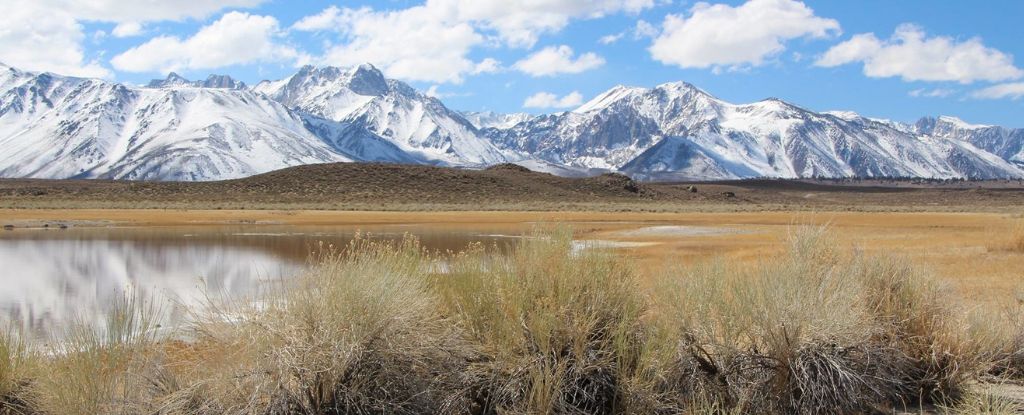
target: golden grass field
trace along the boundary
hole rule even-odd
[[[991,306],[1012,302],[1024,287],[1024,213],[786,212],[674,213],[620,212],[407,212],[210,210],[100,209],[50,210],[38,209],[0,210],[0,223],[30,226],[59,221],[86,226],[126,225],[143,226],[246,224],[340,225],[415,224],[454,229],[481,227],[506,230],[510,233],[523,233],[536,224],[564,223],[572,227],[578,239],[629,242],[615,248],[625,255],[634,257],[644,270],[662,269],[667,265],[686,265],[715,260],[735,263],[752,262],[779,252],[793,225],[827,225],[832,229],[839,244],[870,253],[902,256],[938,276],[969,303]],[[689,234],[695,231],[710,230],[712,234]],[[680,227],[676,228],[658,228],[653,232],[643,230],[652,227]]]
[[[592,413],[596,414],[849,413],[1015,413],[1024,407],[1024,392],[1017,384],[1024,373],[1024,290],[1024,216],[1019,213],[801,212],[407,212],[121,209],[0,209],[0,223],[18,228],[62,224],[74,227],[248,225],[361,225],[410,224],[421,230],[483,230],[525,235],[508,254],[477,246],[462,253],[435,254],[420,249],[416,238],[396,244],[358,238],[342,251],[322,253],[309,271],[250,300],[218,302],[191,310],[188,324],[162,335],[157,303],[125,297],[100,328],[74,323],[44,343],[25,342],[17,331],[0,331],[0,413],[159,413],[178,414],[323,413]],[[577,250],[579,243],[602,249]]]

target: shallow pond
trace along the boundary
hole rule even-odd
[[[373,239],[400,240],[406,234],[416,236],[427,250],[458,251],[475,242],[506,248],[529,229],[525,227],[408,225],[334,226],[302,226],[268,225],[169,227],[35,228],[0,232],[0,319],[23,323],[34,333],[40,333],[72,318],[98,322],[115,301],[129,290],[145,297],[155,297],[181,304],[201,302],[207,294],[232,297],[246,295],[265,282],[293,276],[305,267],[312,252],[322,245],[345,246],[359,231]]]

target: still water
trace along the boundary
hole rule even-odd
[[[121,228],[21,229],[0,232],[0,320],[20,323],[36,333],[42,333],[72,319],[99,321],[113,302],[129,291],[136,295],[187,305],[203,301],[207,294],[234,297],[248,294],[265,282],[294,276],[307,266],[310,253],[321,245],[345,246],[359,231],[373,239],[399,240],[407,234],[416,236],[428,250],[462,250],[474,241],[505,248],[526,229],[471,227],[448,228],[436,225],[308,226],[253,225],[249,226],[220,226]]]

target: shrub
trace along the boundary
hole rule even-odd
[[[200,363],[186,377],[193,381],[174,396],[171,406],[186,413],[281,413],[330,414],[353,413],[430,413],[445,403],[452,388],[445,383],[465,366],[460,339],[438,313],[434,295],[427,289],[425,275],[435,262],[409,237],[399,244],[358,239],[345,249],[324,254],[310,271],[297,279],[269,288],[254,301],[220,307],[196,322],[193,332]]]
[[[765,261],[753,269],[736,269],[720,264],[699,267],[680,277],[670,280],[659,292],[659,306],[667,310],[665,326],[675,327],[679,346],[676,364],[670,371],[681,402],[728,411],[786,413],[842,413],[872,411],[878,404],[905,405],[926,398],[954,396],[977,367],[958,333],[952,314],[940,301],[936,289],[914,275],[910,268],[896,261],[865,257],[844,258],[824,228],[803,228],[794,233],[787,255]]]
[[[650,334],[642,319],[647,310],[647,301],[639,294],[634,271],[626,262],[610,253],[592,249],[573,250],[571,231],[561,229],[549,235],[539,233],[524,239],[509,256],[484,255],[480,249],[454,259],[449,273],[438,275],[434,285],[444,301],[446,312],[454,316],[476,347],[477,355],[465,375],[479,409],[486,413],[619,413],[638,410],[653,411],[660,409],[658,400],[644,394],[652,390],[644,378],[646,347]]]
[[[82,319],[72,322],[64,329],[52,334],[47,351],[48,357],[44,359],[35,373],[26,400],[33,411],[53,414],[139,413],[151,411],[154,407],[153,373],[157,354],[157,332],[160,310],[154,301],[126,295],[114,303],[101,325]]]
[[[0,415],[22,413],[28,409],[24,399],[30,378],[34,368],[35,356],[30,351],[24,337],[16,329],[10,328],[0,332]]]

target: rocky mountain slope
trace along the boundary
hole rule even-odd
[[[399,81],[388,79],[372,65],[343,68],[306,66],[288,78],[248,86],[225,75],[213,75],[202,81],[191,81],[173,73],[144,87],[44,73],[32,73],[0,64],[0,177],[61,178],[97,178],[200,181],[239,178],[292,166],[329,162],[370,161],[480,168],[503,162],[515,162],[530,168],[566,176],[588,176],[616,170],[641,179],[663,180],[768,177],[892,177],[985,178],[1024,177],[1024,130],[970,124],[951,117],[925,118],[912,125],[866,118],[849,112],[813,112],[774,98],[746,105],[727,103],[690,84],[678,82],[647,88],[617,86],[572,111],[542,115],[459,112]]]
[[[758,177],[950,177],[987,178],[1020,177],[1024,173],[1011,157],[1020,157],[1020,137],[1005,129],[954,129],[948,133],[942,128],[932,130],[865,118],[851,113],[816,113],[776,99],[737,105],[720,100],[689,84],[677,82],[650,88],[615,87],[571,112],[537,117],[509,128],[488,128],[483,132],[500,146],[511,151],[527,153],[548,161],[573,166],[617,170],[647,179],[724,179]]]
[[[487,165],[505,161],[505,155],[489,141],[477,134],[477,129],[459,114],[448,109],[437,99],[420,93],[402,82],[386,79],[380,71],[371,65],[365,64],[350,69],[306,66],[291,77],[277,81],[264,81],[254,87],[254,91],[264,94],[290,108],[309,114],[342,123],[358,125],[370,132],[388,140],[407,152],[420,155],[426,159],[453,165]]]

